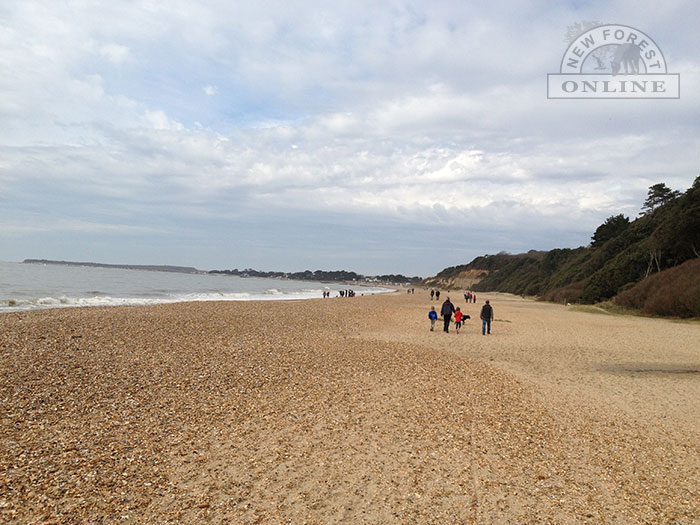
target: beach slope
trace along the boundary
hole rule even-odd
[[[473,317],[461,333],[428,332],[428,294],[421,291],[414,295],[396,294],[340,299],[276,302],[188,303],[147,307],[64,309],[0,315],[0,521],[220,522],[502,523],[532,521],[569,522],[692,522],[700,518],[700,362],[698,325],[594,314],[492,294],[496,316],[491,337],[477,330],[478,305],[457,304]]]

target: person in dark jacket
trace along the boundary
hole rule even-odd
[[[452,314],[455,312],[455,307],[450,301],[448,296],[446,300],[443,304],[441,310],[441,315],[443,316],[444,324],[444,332],[449,333],[449,326]]]
[[[490,334],[491,326],[491,322],[494,318],[494,314],[493,309],[490,304],[489,300],[486,300],[484,306],[482,307],[480,316],[482,320],[482,335]]]

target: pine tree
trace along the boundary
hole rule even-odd
[[[680,196],[680,192],[672,190],[665,185],[665,183],[658,183],[649,187],[648,195],[643,205],[641,215],[645,215],[652,212],[653,210],[666,203]]]

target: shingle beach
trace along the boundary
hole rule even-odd
[[[594,313],[497,294],[483,294],[475,306],[452,293],[453,302],[472,317],[460,334],[429,331],[428,311],[432,303],[426,291],[307,301],[187,303],[142,307],[78,308],[3,314],[0,318],[0,523],[200,523],[696,523],[700,522],[700,324]],[[494,305],[493,335],[482,336],[477,322],[484,298]]]

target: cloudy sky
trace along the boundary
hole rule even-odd
[[[700,171],[700,4],[695,0],[508,1],[327,1],[133,0],[106,2],[83,0],[7,0],[0,2],[0,261],[42,258],[116,263],[189,265],[203,269],[252,268],[264,270],[346,269],[369,275],[388,273],[428,276],[483,254],[581,246],[608,216],[620,213],[636,218],[650,185],[663,181],[672,189],[686,190]],[[652,36],[663,52],[670,72],[681,74],[680,100],[547,100],[547,73],[558,73],[568,27],[585,20],[630,25]]]

